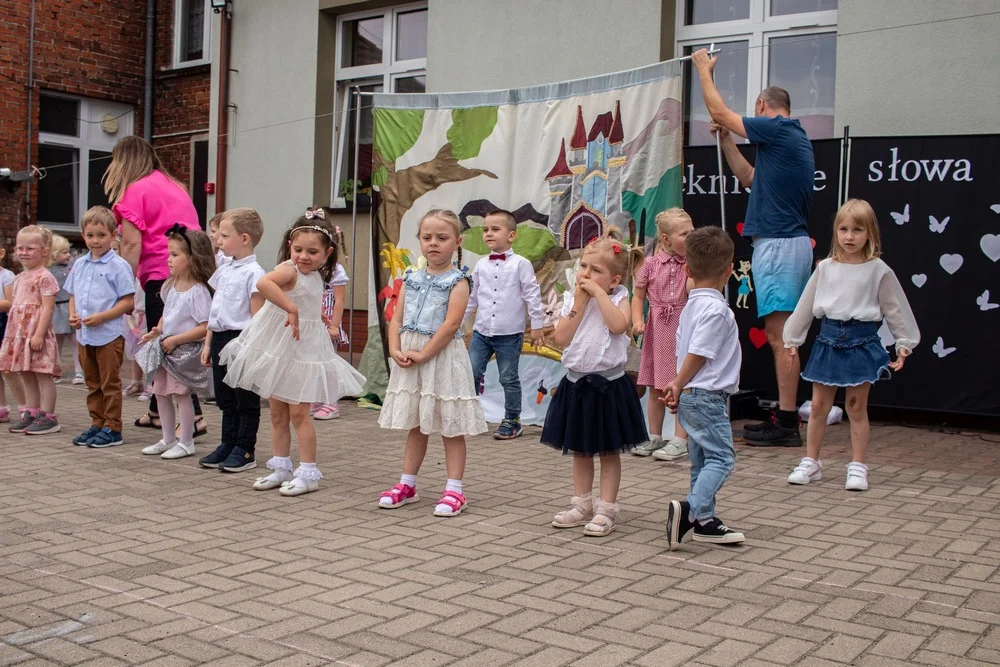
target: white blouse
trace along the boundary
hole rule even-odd
[[[589,299],[580,324],[572,340],[562,353],[562,362],[565,368],[580,373],[590,373],[609,370],[626,363],[629,337],[626,332],[613,336],[605,322],[595,298]],[[617,307],[623,299],[627,298],[628,292],[624,286],[618,285],[609,297]],[[564,295],[562,316],[567,317],[573,308],[575,293],[568,291]]]
[[[905,348],[912,351],[920,341],[920,333],[908,301],[896,276],[884,261],[876,259],[860,264],[847,264],[828,258],[821,261],[812,275],[793,313],[786,322],[783,333],[785,347],[800,347],[804,342],[813,318],[827,318],[844,321],[852,319],[869,322],[878,322],[884,319],[896,342],[896,349]]]

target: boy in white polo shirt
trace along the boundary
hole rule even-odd
[[[727,233],[718,227],[703,227],[692,232],[686,239],[686,269],[694,284],[680,318],[676,348],[678,368],[676,379],[667,386],[664,399],[688,433],[689,453],[691,464],[691,491],[685,501],[671,500],[668,508],[667,531],[668,546],[672,550],[677,548],[687,532],[692,531],[694,541],[719,544],[743,543],[744,534],[729,529],[715,514],[715,497],[734,469],[735,453],[727,405],[728,397],[737,391],[741,364],[741,353],[735,316],[722,295],[733,268],[734,245]]]
[[[514,253],[511,247],[516,235],[516,220],[511,212],[503,210],[494,210],[486,215],[483,225],[483,240],[491,253],[478,261],[472,272],[472,288],[465,316],[476,310],[474,330],[469,352],[476,387],[481,388],[487,364],[491,356],[496,355],[499,377],[505,396],[505,416],[497,430],[493,434],[494,439],[513,439],[523,434],[520,421],[521,405],[521,387],[519,375],[519,362],[524,336],[526,307],[530,318],[530,340],[536,344],[541,340],[544,315],[539,287],[530,261]]]
[[[219,250],[226,256],[208,283],[214,290],[202,360],[203,365],[212,367],[216,405],[222,412],[221,442],[214,451],[198,461],[202,467],[218,469],[223,472],[238,472],[256,467],[255,448],[260,418],[260,397],[253,392],[228,386],[223,380],[228,369],[219,362],[219,354],[226,344],[237,337],[249,323],[252,316],[263,304],[264,299],[257,291],[256,282],[266,274],[257,261],[254,250],[264,233],[262,219],[253,208],[236,208],[225,211],[220,222],[217,237]]]

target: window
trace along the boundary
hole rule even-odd
[[[174,0],[174,52],[173,63],[175,68],[186,67],[209,63],[211,59],[211,14],[207,7],[210,0]]]
[[[112,148],[118,139],[132,133],[134,111],[130,106],[97,100],[42,93],[39,112],[38,164],[43,175],[38,182],[37,221],[63,233],[76,234],[83,212],[92,205],[107,205],[101,179],[111,159]]]
[[[397,93],[420,93],[426,90],[427,4],[413,4],[377,11],[342,16],[337,22],[336,86],[334,107],[337,111],[332,196],[335,204],[342,204],[352,195],[355,170],[355,141],[358,146],[358,191],[366,191],[370,188],[373,135],[372,97],[365,95],[360,98],[360,130],[355,138],[357,125],[355,87],[366,93],[389,91]]]
[[[739,113],[752,116],[757,93],[769,85],[786,88],[791,98],[792,118],[798,118],[811,139],[832,138],[834,129],[837,0],[684,0],[677,3],[677,52],[687,55],[714,42],[721,51],[721,59],[715,70],[716,84],[728,107]],[[708,130],[710,119],[704,105],[700,84],[689,63],[685,67],[685,144],[690,145],[712,144],[714,140]]]

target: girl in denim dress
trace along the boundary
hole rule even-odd
[[[379,421],[381,428],[409,430],[404,451],[403,472],[399,483],[381,494],[378,507],[390,510],[417,501],[416,478],[427,448],[429,434],[440,432],[444,443],[447,478],[445,490],[434,508],[434,516],[457,516],[468,506],[462,485],[466,456],[465,436],[484,433],[487,429],[483,411],[475,391],[470,359],[459,332],[469,298],[471,281],[468,270],[454,267],[453,256],[457,250],[461,266],[461,223],[452,211],[434,209],[428,212],[418,226],[418,238],[427,267],[406,271],[398,303],[388,328],[389,352],[394,361]]]
[[[847,468],[845,489],[855,491],[868,490],[867,467],[864,462],[869,442],[868,399],[873,382],[889,378],[889,371],[901,371],[907,357],[919,342],[920,334],[910,306],[895,273],[879,258],[881,247],[877,218],[871,206],[863,200],[847,200],[837,213],[830,256],[818,264],[783,332],[785,346],[793,357],[805,339],[814,317],[822,318],[820,332],[813,344],[809,359],[802,373],[802,378],[813,383],[812,403],[807,433],[807,453],[788,478],[788,483],[801,485],[822,480],[822,469],[819,454],[827,423],[827,418],[839,387],[845,387],[846,410],[851,422],[852,459]],[[891,362],[878,333],[883,318],[894,337],[897,359]]]

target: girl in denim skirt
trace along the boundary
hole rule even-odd
[[[846,410],[851,422],[852,461],[847,465],[846,490],[861,491],[868,489],[865,455],[869,443],[868,398],[872,383],[890,376],[889,370],[900,371],[907,357],[919,342],[920,334],[908,302],[896,275],[879,257],[881,250],[878,224],[874,211],[865,200],[850,199],[840,208],[836,216],[830,256],[819,263],[797,305],[784,327],[785,346],[793,357],[804,341],[813,318],[823,318],[819,333],[801,377],[813,383],[812,405],[807,433],[807,454],[788,477],[790,484],[807,484],[822,479],[822,466],[819,455],[831,407],[838,388],[844,386],[846,393]],[[897,361],[891,361],[878,333],[883,318],[896,341]]]

